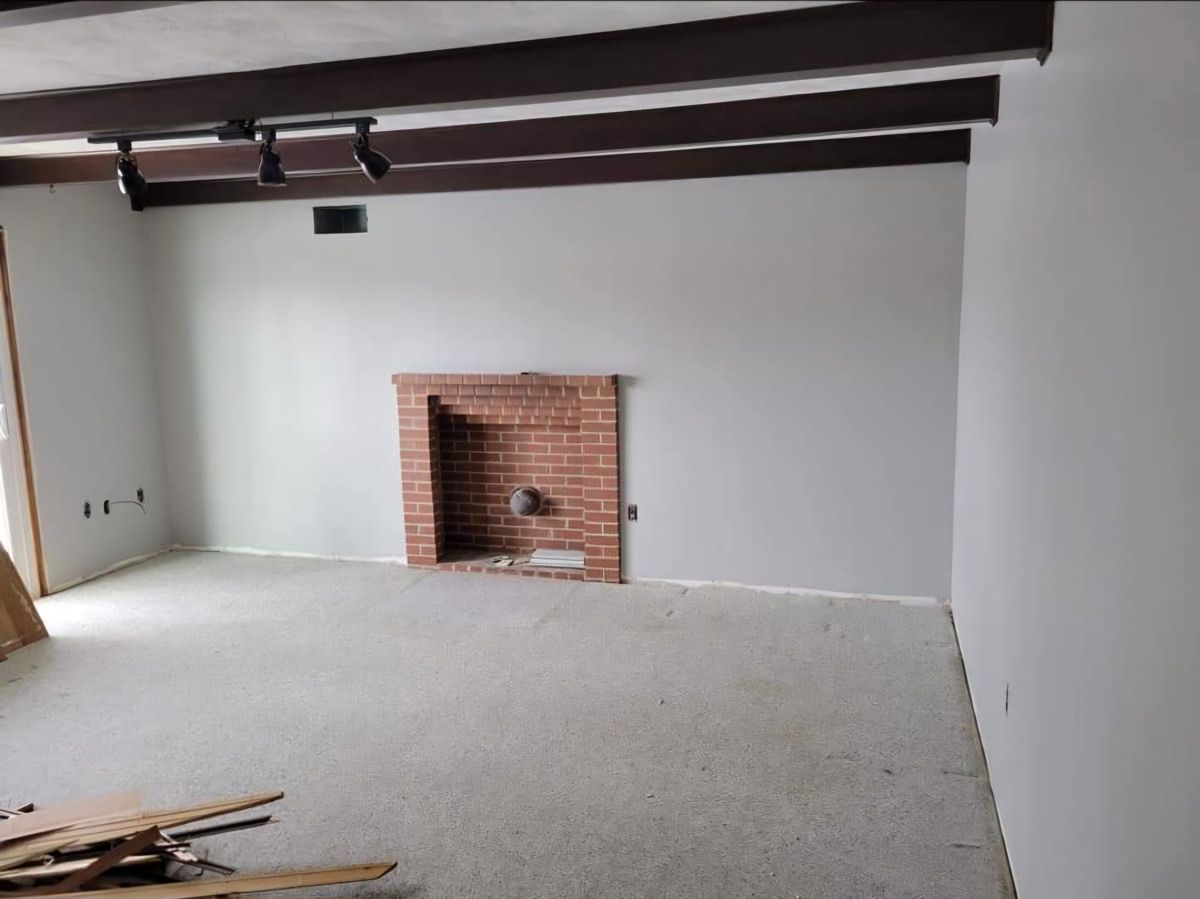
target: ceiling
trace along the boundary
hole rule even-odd
[[[28,17],[53,19],[6,25],[16,13],[0,13],[0,57],[15,64],[0,69],[0,94],[238,71],[522,40],[826,5],[830,0],[446,0],[301,0],[128,3],[117,0],[82,0],[43,7]],[[379,131],[666,107],[997,74],[1001,63],[976,63],[922,69],[565,99],[400,111],[356,110],[379,117]],[[79,139],[0,143],[0,157],[111,151]],[[161,142],[160,147],[213,143],[216,139],[201,138]]]
[[[1035,65],[1050,51],[1053,0],[1001,0],[975,5],[946,0],[881,3],[798,0],[380,0],[277,0],[270,2],[159,0],[72,0],[29,6],[0,3],[0,184],[12,186],[110,180],[117,135],[135,135],[143,178],[130,203],[160,205],[269,199],[253,184],[260,141],[273,125],[306,119],[322,125],[297,136],[281,131],[279,149],[297,178],[287,195],[363,190],[347,138],[347,118],[376,117],[371,137],[399,172],[372,191],[472,190],[970,160],[970,127],[997,119],[999,74],[1006,65]],[[248,147],[217,140],[209,126],[230,121],[258,122]],[[144,132],[170,132],[162,142]],[[722,102],[719,112],[696,108]]]
[[[223,0],[141,5],[81,0],[23,12],[0,13],[0,94],[240,71],[489,44],[825,5],[809,0],[535,0],[277,0],[273,2],[234,2]]]

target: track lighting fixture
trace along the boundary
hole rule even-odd
[[[117,177],[118,185],[121,192],[129,197],[131,209],[139,212],[144,210],[148,188],[147,182],[138,169],[136,159],[132,154],[132,146],[130,141],[118,141]]]
[[[368,180],[373,183],[379,181],[388,171],[392,164],[389,158],[381,153],[370,148],[369,144],[368,125],[358,125],[356,138],[352,143],[354,157]]]
[[[133,211],[143,211],[149,194],[147,182],[138,169],[137,162],[131,151],[133,142],[189,140],[203,138],[215,138],[219,141],[256,141],[261,134],[257,182],[260,186],[277,187],[286,186],[287,180],[280,153],[275,148],[276,133],[283,131],[318,130],[354,126],[357,135],[352,143],[354,158],[370,182],[375,183],[388,172],[393,163],[383,154],[369,147],[369,127],[376,124],[378,120],[368,117],[332,119],[255,124],[253,120],[232,121],[218,126],[203,129],[131,134],[117,133],[89,136],[88,142],[94,144],[116,144],[118,149],[117,172],[119,189],[128,196]]]
[[[269,130],[264,133],[264,139],[260,149],[260,157],[257,176],[257,182],[259,186],[281,187],[286,186],[287,181],[280,155],[274,150],[274,142],[277,133],[273,130]]]

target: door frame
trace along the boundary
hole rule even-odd
[[[29,590],[36,596],[45,596],[48,590],[33,471],[33,462],[24,388],[20,365],[8,260],[5,228],[0,225],[0,304],[3,308],[0,317],[0,394],[7,399],[8,440],[0,443],[0,453],[11,453],[13,464],[9,467],[18,474],[13,484],[4,483],[5,493],[13,498],[7,505],[15,511],[16,520],[10,522],[12,536],[13,562]]]

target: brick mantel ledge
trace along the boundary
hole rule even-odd
[[[397,385],[410,385],[428,388],[427,393],[438,394],[437,388],[448,385],[495,385],[514,386],[523,385],[589,387],[617,386],[618,375],[554,375],[533,373],[523,374],[450,374],[428,373],[401,373],[393,375],[392,382]]]

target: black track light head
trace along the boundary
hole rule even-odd
[[[121,192],[129,197],[131,210],[139,212],[144,210],[148,189],[147,182],[138,169],[136,160],[131,151],[131,142],[123,141],[118,144],[117,177],[118,185]]]
[[[256,183],[260,186],[281,187],[286,186],[287,181],[280,155],[274,150],[275,131],[267,131],[264,135],[264,140],[260,148],[260,158]]]
[[[393,163],[383,154],[370,148],[369,143],[369,137],[365,130],[361,130],[352,144],[354,157],[369,181],[374,183],[380,180],[388,171]]]

